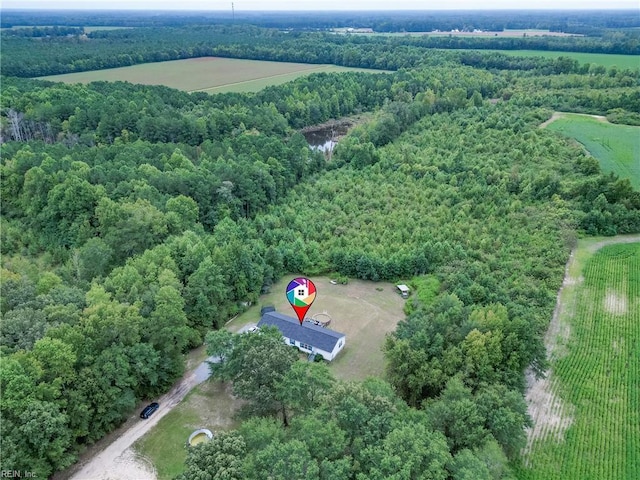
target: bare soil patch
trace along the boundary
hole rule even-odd
[[[552,116],[547,120],[544,122],[540,124],[538,128],[544,128],[548,126],[549,124],[562,117],[562,113],[560,112],[553,112]]]
[[[550,367],[543,378],[537,378],[530,369],[526,373],[527,389],[525,399],[533,426],[527,429],[527,444],[523,451],[525,463],[535,441],[551,435],[558,441],[562,440],[564,433],[573,421],[573,415],[574,407],[565,403],[554,392],[552,383],[553,379],[553,372]],[[573,277],[569,274],[576,260],[575,249],[571,254],[566,266],[563,284],[558,293],[556,306],[544,340],[548,359],[557,359],[567,354],[567,345],[570,335],[570,326],[566,319],[575,312],[575,294],[572,301],[566,301],[564,294],[568,286],[571,289],[583,281],[582,277]]]
[[[384,376],[384,355],[382,349],[386,335],[395,330],[398,322],[404,318],[403,307],[405,302],[397,292],[394,285],[387,283],[379,283],[351,280],[348,285],[332,285],[327,281],[324,289],[328,294],[319,305],[322,310],[326,310],[332,317],[331,328],[346,334],[346,343],[344,349],[331,364],[332,371],[339,378],[345,380],[362,380],[370,376],[379,377]],[[375,290],[382,287],[382,291]]]
[[[605,311],[614,315],[625,315],[628,311],[628,304],[626,295],[622,294],[613,290],[607,290],[604,301],[604,305]]]
[[[527,430],[527,444],[523,452],[526,461],[527,454],[531,452],[533,444],[536,440],[550,436],[559,442],[563,440],[565,432],[573,422],[574,406],[566,403],[554,393],[554,388],[550,376],[552,372],[548,372],[546,378],[536,379],[531,371],[526,373],[527,385],[527,391],[525,398],[528,405],[528,412],[534,425]]]
[[[207,381],[194,391],[185,402],[186,406],[198,414],[200,423],[192,427],[199,428],[203,425],[213,430],[226,430],[231,429],[237,426],[237,421],[233,418],[239,408],[247,402],[234,396],[232,390],[232,384],[211,381]],[[215,408],[212,408],[212,399],[215,399]]]
[[[544,122],[540,124],[538,128],[545,128],[551,123],[557,120],[566,116],[568,112],[553,112],[551,118]],[[573,115],[581,115],[593,118],[604,123],[608,123],[606,116],[596,115],[582,114],[570,113]]]
[[[565,275],[562,286],[557,295],[557,300],[552,319],[550,323],[544,339],[548,359],[556,359],[560,358],[566,354],[566,346],[570,336],[570,326],[567,320],[575,311],[575,295],[572,300],[564,299],[563,294],[568,287],[572,289],[583,281],[583,277],[575,277],[571,276],[570,272],[576,260],[575,250],[571,252],[569,260],[565,268]]]
[[[126,472],[127,477],[118,477],[123,479],[140,480],[156,480],[157,477],[155,469],[152,463],[147,459],[134,452],[132,448],[128,448],[121,456],[116,459],[116,467],[118,472]],[[102,478],[109,479],[114,478],[106,475]]]

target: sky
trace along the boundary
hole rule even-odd
[[[640,13],[640,0],[520,0],[516,2],[512,0],[412,0],[346,0],[297,0],[293,2],[289,0],[233,0],[236,11],[249,10],[446,10],[465,9],[482,10],[505,9],[570,9],[574,10],[595,9],[634,9]],[[121,10],[231,10],[231,0],[80,0],[2,0],[2,9],[71,9],[94,10],[100,9]]]

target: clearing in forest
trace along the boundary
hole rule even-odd
[[[361,380],[369,376],[383,377],[384,357],[381,349],[386,333],[395,330],[398,321],[404,318],[403,307],[405,302],[396,292],[395,286],[388,283],[351,280],[348,285],[332,285],[328,277],[311,277],[318,289],[318,296],[306,316],[327,313],[332,317],[330,327],[347,335],[345,347],[330,365],[331,372],[338,378],[344,380]],[[231,385],[209,380],[199,385],[179,404],[168,413],[134,445],[135,452],[153,466],[158,480],[168,480],[184,470],[186,451],[184,447],[187,437],[194,429],[204,427],[214,431],[231,429],[239,426],[233,415],[243,402],[231,395]],[[296,275],[289,275],[273,285],[269,294],[261,296],[259,302],[227,324],[226,328],[233,332],[244,330],[248,324],[258,323],[261,306],[271,305],[284,314],[295,316],[285,296],[285,286]]]
[[[614,124],[608,122],[599,117],[587,115],[564,113],[558,113],[556,119],[548,124],[546,128],[572,138],[582,144],[591,155],[598,160],[603,171],[616,173],[620,178],[628,178],[635,190],[640,190],[640,127],[634,126]]]
[[[559,323],[567,326],[566,333],[547,340],[564,343],[564,353],[551,353],[551,374],[548,378],[545,398],[551,403],[541,406],[553,414],[547,419],[534,417],[536,435],[532,437],[524,458],[525,467],[521,468],[519,477],[523,479],[611,479],[638,478],[640,471],[640,242],[606,246],[594,253],[594,240],[581,241],[570,262],[563,290],[559,302]],[[640,237],[621,237],[619,241],[639,241]]]
[[[396,287],[392,283],[364,281],[351,279],[347,285],[332,285],[328,277],[310,277],[317,287],[317,297],[307,314],[308,318],[325,312],[331,316],[330,328],[346,335],[345,347],[329,365],[333,375],[342,380],[362,380],[371,376],[382,378],[384,374],[384,356],[382,349],[386,334],[395,330],[397,323],[405,317],[403,310],[405,302],[397,292]],[[248,323],[258,323],[261,306],[272,305],[281,313],[296,317],[285,295],[286,284],[296,276],[289,275],[272,286],[269,294],[261,296],[258,304],[253,306],[226,327],[233,331],[237,331]]]
[[[68,83],[89,83],[95,81],[126,81],[137,84],[162,85],[186,91],[204,91],[210,93],[239,92],[256,92],[268,86],[281,84],[312,73],[336,73],[354,71],[362,71],[378,73],[383,71],[360,69],[340,66],[251,60],[211,57],[151,63],[108,69],[40,77],[40,79]]]

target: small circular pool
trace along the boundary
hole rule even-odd
[[[188,445],[193,446],[197,445],[201,443],[209,441],[213,438],[213,434],[210,430],[206,429],[198,429],[192,433],[189,437],[188,441]]]

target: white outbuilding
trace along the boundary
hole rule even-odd
[[[409,287],[403,284],[399,284],[401,285],[397,285],[397,288],[401,294],[403,298],[408,298],[410,290]]]

